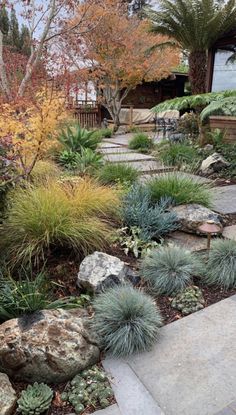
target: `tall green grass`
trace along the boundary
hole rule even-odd
[[[136,133],[131,140],[130,140],[128,145],[130,149],[131,149],[143,152],[147,152],[152,149],[154,145],[153,141],[147,134],[143,133],[139,132],[141,133]]]
[[[119,198],[115,190],[101,185],[90,179],[81,179],[74,182],[69,180],[63,182],[49,181],[47,184],[18,189],[11,194],[7,219],[1,227],[1,244],[2,252],[14,263],[29,262],[33,260],[37,262],[47,256],[51,248],[66,248],[83,256],[96,249],[102,249],[108,245],[113,220],[118,217],[119,207]]]
[[[138,178],[138,171],[130,165],[121,163],[107,163],[98,171],[97,176],[100,182],[104,184],[131,184],[135,182]]]
[[[186,176],[174,173],[170,173],[168,174],[164,174],[154,179],[150,180],[147,185],[151,193],[151,198],[154,203],[158,202],[162,198],[167,197],[172,198],[177,205],[186,204],[198,204],[202,205],[206,207],[211,207],[212,201],[212,193],[209,185],[196,180]]]

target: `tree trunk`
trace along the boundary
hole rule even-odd
[[[10,101],[12,97],[11,96],[11,92],[10,90],[7,76],[6,71],[5,63],[3,59],[3,34],[1,30],[0,31],[0,71],[1,87],[8,101]]]
[[[189,78],[191,86],[192,94],[198,94],[205,93],[206,91],[206,86],[207,64],[207,56],[206,51],[194,51],[190,53],[189,58]]]

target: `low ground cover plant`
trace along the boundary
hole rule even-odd
[[[161,326],[162,322],[160,313],[152,299],[148,295],[129,286],[117,286],[109,289],[96,297],[93,304],[95,312],[93,324],[93,328],[100,338],[101,346],[111,355],[119,357],[126,356],[134,353],[146,351],[150,349],[156,341],[158,336],[158,328]]]
[[[124,197],[123,206],[123,218],[125,225],[130,228],[134,226],[140,228],[140,238],[144,241],[148,241],[153,238],[159,239],[164,235],[178,228],[176,214],[167,210],[172,201],[169,199],[159,199],[159,203],[152,204],[151,197],[151,193],[146,185],[134,185]]]
[[[138,171],[134,168],[133,167],[128,165],[129,164],[115,163],[107,163],[99,170],[97,176],[100,182],[104,184],[117,184],[128,185],[132,184],[137,180],[138,176]]]
[[[18,404],[17,412],[23,415],[39,415],[45,413],[50,407],[53,397],[53,390],[47,385],[43,383],[39,383],[35,382],[33,385],[29,385],[26,389],[22,391],[20,397],[17,402]]]
[[[147,152],[151,150],[154,146],[153,140],[147,135],[147,134],[139,132],[141,133],[136,133],[133,137],[129,142],[129,148],[135,150],[142,152]]]
[[[98,408],[96,407],[104,408],[109,407],[111,399],[114,395],[113,391],[110,386],[108,378],[106,374],[102,369],[95,365],[91,368],[87,370],[83,370],[82,372],[75,376],[67,386],[61,396],[62,400],[65,402],[70,402],[73,406],[77,415],[82,414],[89,407]]]
[[[174,173],[170,173],[168,174],[164,174],[154,179],[150,180],[147,186],[151,194],[151,198],[153,202],[157,202],[161,200],[161,198],[166,197],[172,198],[175,204],[179,205],[184,204],[194,204],[194,203],[202,205],[206,207],[211,207],[212,195],[209,185],[195,180],[189,177],[182,175],[181,176]]]
[[[9,202],[8,216],[1,227],[1,250],[12,263],[31,262],[39,263],[40,259],[44,259],[52,248],[66,248],[80,255],[84,255],[96,249],[100,250],[106,247],[109,240],[113,221],[119,216],[119,198],[117,193],[114,189],[99,185],[96,181],[86,178],[73,181],[69,179],[60,182],[56,181],[49,181],[46,185],[32,186],[18,189],[12,193]]]
[[[209,285],[213,285],[223,287],[224,289],[228,289],[236,287],[236,242],[232,240],[219,239],[212,242],[211,249],[209,252],[209,256],[206,267],[206,272],[203,278],[204,282]]]
[[[140,275],[147,281],[155,292],[160,295],[172,295],[180,292],[191,284],[193,276],[198,275],[200,268],[199,262],[192,253],[177,246],[166,246],[152,251],[149,255],[145,257],[141,265]]]
[[[154,248],[158,247],[158,243],[155,240],[145,241],[141,238],[142,230],[135,226],[130,228],[125,227],[118,229],[116,233],[114,238],[114,242],[118,242],[124,251],[125,255],[133,254],[135,258],[143,257],[149,253]]]

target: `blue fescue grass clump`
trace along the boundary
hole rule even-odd
[[[212,242],[211,248],[206,268],[206,272],[203,278],[206,284],[211,285],[222,287],[225,289],[228,289],[236,287],[236,242],[232,240],[227,240],[219,239]]]
[[[125,224],[129,227],[137,227],[141,229],[141,233],[140,235],[143,240],[147,241],[153,238],[158,239],[162,236],[178,228],[176,214],[167,210],[171,203],[171,200],[166,198],[161,199],[159,202],[153,205],[151,202],[151,194],[149,190],[146,186],[138,185],[134,185],[124,198],[123,207],[123,217]]]
[[[165,246],[151,252],[142,262],[140,273],[143,278],[150,283],[151,287],[157,294],[164,295],[172,295],[180,292],[188,286],[192,281],[192,277],[200,273],[200,264],[197,258],[189,251],[177,246]]]
[[[101,346],[110,354],[117,357],[127,356],[139,352],[143,352],[149,350],[157,340],[159,328],[162,324],[161,315],[153,300],[146,294],[130,286],[126,285],[113,287],[96,297],[93,304],[94,305],[95,315],[93,323],[93,328],[101,340]]]

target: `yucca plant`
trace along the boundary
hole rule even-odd
[[[194,203],[202,205],[206,207],[210,207],[212,200],[212,193],[209,185],[195,180],[190,177],[174,173],[169,173],[153,179],[148,182],[147,186],[151,194],[152,201],[156,203],[165,197],[173,198],[172,199],[177,205],[186,204],[194,204]]]
[[[147,13],[152,22],[152,29],[155,33],[159,33],[166,36],[174,41],[167,43],[175,45],[188,52],[189,76],[193,93],[204,93],[206,89],[207,59],[207,52],[213,45],[217,39],[227,32],[235,28],[236,14],[236,8],[235,1],[231,0],[227,0],[220,3],[216,6],[216,2],[212,0],[160,0],[157,11],[149,9]]]
[[[136,133],[131,140],[130,140],[128,145],[130,149],[131,149],[143,152],[147,152],[153,148],[154,146],[153,140],[146,134],[144,133]]]
[[[153,238],[158,239],[162,236],[178,228],[176,214],[167,210],[171,203],[171,200],[164,197],[159,199],[159,203],[153,205],[151,201],[151,194],[149,190],[146,186],[138,185],[134,185],[126,195],[125,195],[123,203],[123,218],[124,222],[129,228],[136,227],[140,228],[140,238],[146,241],[148,241]]]
[[[99,337],[102,347],[111,355],[119,357],[130,355],[134,353],[146,351],[150,349],[156,341],[158,336],[158,330],[162,323],[161,315],[154,301],[147,295],[130,286],[117,286],[109,289],[96,297],[93,304],[95,312],[93,323],[93,328]]]
[[[192,277],[200,272],[200,264],[196,257],[189,251],[177,246],[166,246],[153,250],[149,255],[145,257],[141,265],[140,274],[150,285],[154,292],[160,295],[170,295],[178,293],[185,289],[185,288],[192,283]]]
[[[209,256],[206,267],[206,272],[203,278],[206,284],[219,286],[225,288],[223,289],[228,289],[236,287],[236,242],[232,240],[227,240],[219,239],[212,242],[211,249],[209,252]]]
[[[58,136],[59,141],[63,146],[66,150],[74,152],[81,152],[81,149],[88,148],[95,151],[101,139],[95,136],[95,131],[89,131],[85,129],[81,128],[79,124],[75,124],[71,126],[68,124],[65,128],[61,130]]]
[[[69,178],[63,182],[52,181],[40,186],[30,186],[24,189],[18,189],[12,193],[9,202],[8,216],[1,228],[1,242],[2,252],[10,258],[12,263],[30,262],[33,258],[36,262],[45,257],[51,248],[63,247],[82,255],[86,254],[95,249],[101,250],[108,244],[112,223],[119,215],[119,197],[115,190],[103,186],[87,178],[71,182]]]
[[[107,163],[98,171],[97,176],[99,181],[104,184],[130,184],[134,183],[137,179],[139,174],[137,170],[131,166],[127,164],[119,163]]]

